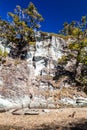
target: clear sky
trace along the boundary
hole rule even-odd
[[[86,15],[87,13],[87,0],[0,0],[0,16],[5,19],[7,16],[7,12],[13,11],[16,5],[20,5],[23,8],[27,7],[27,5],[28,5],[30,1],[34,3],[38,9],[40,13],[41,13],[45,20],[41,25],[42,25],[41,30],[47,32],[51,32],[58,33],[58,30],[61,30],[63,26],[62,26],[65,21],[71,22],[73,20],[80,20],[81,16]]]

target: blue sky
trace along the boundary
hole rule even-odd
[[[62,29],[63,25],[64,22],[66,21],[71,22],[73,20],[78,20],[76,21],[80,20],[81,16],[86,15],[87,13],[87,0],[4,0],[0,0],[0,16],[5,19],[7,16],[7,12],[13,11],[16,5],[20,5],[23,8],[27,7],[27,6],[29,3],[31,1],[35,4],[39,11],[41,13],[45,20],[41,25],[42,25],[41,30],[47,32],[51,32],[58,33],[58,31]]]

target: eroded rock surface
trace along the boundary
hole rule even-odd
[[[58,82],[54,80],[55,75],[58,68],[57,69],[58,64],[58,60],[63,54],[64,47],[66,47],[67,43],[62,38],[53,36],[51,37],[49,37],[49,36],[43,39],[42,40],[41,36],[37,36],[37,41],[35,46],[31,45],[28,53],[27,60],[11,59],[12,58],[7,57],[6,61],[7,62],[0,66],[0,111],[6,111],[10,109],[25,108],[23,107],[32,108],[59,108],[61,103],[65,103],[66,101],[72,105],[76,105],[76,100],[80,95],[79,93],[75,94],[74,92],[76,92],[74,89],[72,94],[72,89],[70,89],[68,91],[69,85],[68,84],[64,85],[63,81],[66,80],[63,78],[58,81]],[[66,70],[71,69],[69,68],[71,64],[71,63],[70,63],[66,66]],[[64,90],[63,86],[66,86],[65,90]],[[60,70],[60,72],[62,72],[61,68],[59,68]],[[84,98],[85,97],[87,96],[83,94]],[[68,97],[69,95],[69,99]]]

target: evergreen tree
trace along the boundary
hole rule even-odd
[[[35,42],[35,30],[39,29],[40,27],[40,22],[43,21],[43,18],[39,13],[37,9],[33,3],[30,3],[28,7],[24,9],[23,9],[18,5],[14,11],[14,13],[9,12],[8,14],[10,17],[10,21],[12,22],[3,21],[5,20],[0,20],[0,36],[7,39],[10,42],[12,42],[11,48],[12,47],[11,55],[13,55],[15,57],[21,57],[21,56],[25,57],[26,55],[31,41],[34,42]]]
[[[65,30],[65,27],[67,27],[68,33],[65,32],[65,35],[70,35],[72,36],[74,40],[70,42],[67,46],[66,52],[66,56],[63,56],[59,61],[59,63],[63,64],[67,64],[69,60],[70,61],[72,59],[76,61],[74,66],[74,70],[73,73],[71,73],[72,80],[79,85],[84,86],[85,90],[87,87],[86,88],[87,84],[87,27],[86,29],[87,21],[87,17],[85,16],[83,16],[80,22],[73,22],[69,24],[63,24],[65,25],[63,30]]]

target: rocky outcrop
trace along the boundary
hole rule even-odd
[[[47,36],[41,37],[43,36],[39,33],[40,34],[36,36],[36,39],[37,41],[35,45],[31,45],[28,52],[27,59],[28,60],[11,59],[13,58],[7,57],[7,58],[5,63],[0,66],[0,110],[1,112],[6,111],[12,109],[17,109],[24,108],[26,107],[30,109],[31,108],[59,108],[61,103],[62,103],[66,102],[67,95],[64,95],[63,92],[67,93],[63,90],[64,85],[65,86],[70,86],[67,84],[65,85],[63,81],[67,79],[63,78],[58,81],[58,82],[54,80],[55,75],[57,70],[58,64],[58,59],[63,55],[63,51],[67,44],[62,38],[54,36],[49,36],[49,33]],[[68,98],[67,97],[67,101],[69,101],[70,104],[75,105],[76,105],[76,98],[73,92],[73,96],[69,95],[70,96],[72,97]],[[71,70],[68,65],[70,64],[71,66],[71,63],[70,63],[66,66],[66,70],[70,69]],[[2,48],[1,49],[5,48],[4,47],[1,43]],[[8,54],[9,52],[9,48],[7,48]],[[74,98],[75,97],[74,101],[70,101]],[[77,97],[80,95],[78,94],[77,93],[78,96]],[[72,69],[73,71],[73,66]],[[62,72],[61,68],[60,69]],[[68,94],[68,89],[67,92]],[[61,96],[62,94],[62,98]]]

